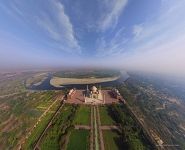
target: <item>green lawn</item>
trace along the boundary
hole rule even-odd
[[[119,135],[116,131],[106,130],[104,132],[103,130],[103,135],[105,150],[119,150],[124,149],[122,143],[121,139]]]
[[[73,130],[69,138],[69,141],[67,146],[67,150],[88,150],[89,148],[89,131],[87,130]]]
[[[115,124],[115,122],[110,115],[108,111],[108,107],[106,106],[103,106],[99,107],[99,108],[101,123],[101,125],[111,125]]]
[[[90,118],[91,110],[89,106],[87,106],[81,105],[78,110],[77,113],[76,118],[75,116],[74,124],[83,125],[89,125],[90,123]]]

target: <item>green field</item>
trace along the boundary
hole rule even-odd
[[[69,138],[69,141],[67,146],[67,150],[88,150],[89,148],[89,131],[87,130],[73,130]]]
[[[81,105],[78,110],[74,121],[74,124],[83,125],[89,125],[90,123],[90,117],[91,111],[90,106],[87,106]]]
[[[103,106],[99,107],[99,108],[101,123],[103,125],[112,125],[116,124],[114,120],[112,118],[109,112],[109,110],[108,106]]]
[[[52,126],[47,132],[45,137],[43,139],[41,145],[41,149],[45,150],[56,149],[64,149],[66,137],[69,131],[72,127],[72,123],[74,118],[77,107],[76,105],[66,105],[68,104],[64,105],[61,111],[60,112],[53,121]]]
[[[121,139],[119,135],[116,131],[106,130],[104,132],[103,130],[103,135],[105,150],[119,150],[124,149],[122,143]]]

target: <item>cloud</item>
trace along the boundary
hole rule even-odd
[[[1,10],[8,14],[10,16],[18,20],[24,19],[24,12],[19,8],[20,2],[15,0],[10,1],[8,0],[3,3],[0,3],[0,6]]]
[[[98,26],[100,29],[100,30],[104,31],[110,28],[114,28],[117,24],[120,16],[127,4],[128,0],[100,0],[101,8],[100,6],[101,11],[101,15],[98,22]]]
[[[140,36],[143,30],[143,29],[142,25],[134,25],[133,28],[133,32],[132,32],[135,37],[136,37]]]
[[[114,57],[121,54],[124,50],[125,50],[124,45],[127,41],[128,39],[124,37],[125,28],[123,27],[120,29],[112,35],[112,38],[109,38],[105,36],[98,39],[97,42],[97,55],[95,56],[100,57]]]
[[[178,75],[185,76],[185,72],[183,68],[185,68],[185,48],[184,44],[185,40],[185,22],[183,19],[185,11],[184,12],[185,2],[183,1],[167,1],[163,1],[159,16],[153,20],[149,20],[143,23],[142,22],[142,26],[138,25],[133,25],[133,33],[135,33],[132,39],[129,44],[135,46],[129,46],[128,50],[120,56],[117,60],[119,59],[119,63],[123,66],[129,68],[129,69],[142,70],[153,72],[163,73],[168,74],[174,74]]]
[[[72,23],[71,23],[69,18],[67,14],[65,13],[64,6],[58,1],[51,1],[50,4],[51,9],[50,14],[51,15],[52,13],[52,19],[46,12],[42,12],[42,15],[38,16],[37,21],[38,24],[49,33],[49,36],[58,43],[59,46],[60,44],[59,48],[63,48],[62,49],[74,52],[80,52],[80,47],[78,43],[78,40],[76,39]],[[53,17],[55,21],[53,23]]]
[[[1,30],[5,29],[19,38],[19,37],[23,39],[23,41],[16,41],[14,54],[24,54],[24,56],[19,58],[27,57],[34,54],[42,57],[41,53],[35,53],[41,49],[45,57],[50,58],[47,60],[53,60],[57,59],[56,63],[61,62],[59,61],[65,59],[66,64],[78,62],[80,64],[86,62],[86,65],[91,64],[95,64],[99,65],[99,61],[104,64],[110,66],[117,66],[138,69],[152,70],[171,73],[178,72],[184,72],[185,64],[185,48],[184,44],[185,38],[185,22],[184,18],[185,10],[185,1],[162,0],[162,5],[157,3],[151,14],[143,14],[144,11],[135,16],[134,17],[133,11],[142,11],[143,6],[136,6],[137,2],[132,2],[128,4],[129,0],[100,0],[94,1],[89,4],[86,0],[82,1],[73,2],[73,0],[69,1],[53,0],[40,0],[34,0],[30,1],[24,0],[7,0],[0,4],[0,12],[6,12],[5,16],[3,16],[5,13],[0,13]],[[0,42],[5,43],[10,39],[10,44],[4,44],[10,46],[9,51],[1,51],[3,55],[1,57],[11,54],[14,48],[11,44],[15,39],[7,38],[6,42]],[[149,9],[153,7],[149,1],[144,8]],[[30,45],[19,46],[20,43],[24,43],[24,41],[30,42]],[[122,15],[127,7],[128,10],[125,15]],[[2,34],[0,34],[0,38],[4,38]],[[16,30],[20,30],[20,32],[13,32]],[[52,51],[57,49],[62,51]],[[73,57],[75,61],[70,61]],[[70,6],[75,3],[76,5]],[[28,47],[34,47],[31,49]]]
[[[34,31],[36,35],[35,28],[38,32],[42,31],[42,35],[41,36],[42,40],[48,40],[45,42],[53,48],[62,50],[67,52],[74,53],[80,53],[81,49],[77,39],[75,35],[73,24],[72,24],[68,15],[66,14],[65,9],[62,3],[58,0],[51,0],[53,1],[47,0],[44,4],[39,0],[34,2],[40,5],[42,4],[42,7],[35,7],[38,5],[34,5],[31,9],[28,4],[32,2],[23,1],[19,1],[13,0],[8,2],[3,5],[2,5],[5,11],[17,19],[17,18],[23,22],[21,23],[25,23],[27,27],[30,27],[30,30]],[[40,28],[39,30],[37,29]]]
[[[127,0],[102,0],[104,1],[99,1],[100,7],[100,15],[98,19],[97,26],[98,30],[103,31],[103,33],[97,40],[96,45],[96,57],[115,57],[118,55],[119,55],[125,50],[124,45],[127,41],[127,40],[124,35],[125,29],[125,27],[121,27],[120,29],[116,30],[114,30],[118,24],[119,18],[121,14],[124,10],[128,2]],[[106,33],[106,32],[110,34],[103,34]],[[108,30],[109,28],[109,32]]]
[[[148,44],[146,43],[159,40],[163,40],[162,39],[169,41],[167,39],[173,37],[171,36],[176,37],[173,35],[177,35],[177,37],[180,30],[180,34],[185,31],[183,27],[185,23],[182,19],[184,12],[185,1],[179,1],[177,2],[169,0],[170,1],[163,0],[162,3],[161,9],[157,18],[148,19],[147,21],[142,23],[142,26],[141,24],[137,24],[133,26],[133,32],[136,31],[135,33],[139,32],[141,33],[137,34],[137,38],[133,40],[133,42],[137,42],[136,41],[142,44],[142,42],[146,42],[143,44]]]
[[[158,73],[170,75],[177,75],[183,77],[185,77],[185,69],[184,71],[185,65],[185,48],[184,44],[185,36],[181,36],[183,37],[178,37],[176,40],[170,41],[167,43],[157,46],[149,51],[143,51],[142,53],[138,53],[129,57],[124,57],[124,61],[120,61],[122,60],[120,59],[119,63],[122,63],[122,67],[123,66],[129,70],[144,71],[156,73]]]

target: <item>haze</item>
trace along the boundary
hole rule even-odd
[[[138,1],[134,0],[97,0],[93,1],[87,0],[80,0],[76,1],[70,0],[34,0],[30,1],[24,0],[8,0],[0,2],[0,70],[9,69],[55,67],[86,67],[90,66],[97,67],[105,67],[124,68],[130,70],[140,70],[181,76],[185,77],[185,20],[184,16],[185,12],[185,1],[181,0],[177,1],[173,0],[157,0],[153,1],[143,0]]]

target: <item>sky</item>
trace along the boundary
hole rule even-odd
[[[108,0],[21,0],[0,0],[0,69],[15,68],[54,67],[71,66],[81,67],[95,66],[119,68],[124,68],[132,70],[145,70],[153,72],[159,72],[169,74],[177,74],[185,77],[185,0]]]

